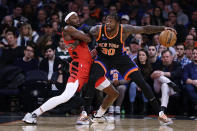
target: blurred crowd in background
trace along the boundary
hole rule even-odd
[[[134,26],[142,26],[151,25],[166,26],[174,28],[177,32],[177,43],[172,47],[168,48],[159,44],[159,34],[138,34],[129,36],[125,42],[128,55],[134,60],[139,67],[146,80],[152,87],[152,88],[159,101],[163,90],[157,90],[155,83],[154,72],[159,70],[163,72],[171,72],[170,80],[178,86],[180,90],[175,93],[168,91],[169,100],[169,104],[167,109],[167,113],[181,115],[196,115],[197,111],[197,38],[196,30],[197,28],[197,0],[102,0],[0,0],[0,93],[0,111],[17,111],[30,112],[44,102],[50,97],[60,94],[64,89],[69,75],[68,70],[71,59],[63,40],[61,33],[65,25],[64,18],[66,12],[74,11],[78,13],[80,20],[80,25],[79,29],[87,33],[89,28],[92,26],[105,23],[105,16],[111,13],[117,13],[120,17],[120,24],[130,24]],[[114,107],[110,107],[110,112],[133,114],[150,114],[153,112],[146,99],[138,86],[131,81],[128,84],[116,87],[120,93],[120,97],[114,105]],[[57,108],[54,112],[59,113],[63,113],[67,112],[75,114],[79,113],[83,102],[83,95],[84,87],[82,91],[78,93],[68,103]],[[102,100],[104,94],[95,90],[95,98],[92,104],[92,110],[97,109],[99,104]],[[109,73],[108,77],[113,81],[122,79],[116,69],[112,69]],[[89,45],[91,51],[96,45],[95,39]]]

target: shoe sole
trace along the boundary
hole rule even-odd
[[[76,122],[76,125],[89,125],[90,122],[83,122],[85,123],[81,122]]]
[[[106,121],[107,120],[103,121],[95,121],[91,119],[89,120],[93,123],[105,123]]]
[[[21,120],[25,123],[28,124],[36,125],[38,123],[32,123],[25,120]]]
[[[172,125],[174,123],[172,121],[167,123],[165,123],[161,121],[160,120],[160,125],[165,126]]]

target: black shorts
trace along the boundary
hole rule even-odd
[[[92,65],[90,72],[88,84],[86,85],[95,87],[95,84],[97,80],[105,75],[110,69],[114,68],[118,70],[125,80],[129,80],[128,76],[133,72],[136,71],[138,71],[138,67],[135,63],[135,62],[131,60],[131,58],[127,55],[121,55],[123,56],[113,57],[97,57]]]

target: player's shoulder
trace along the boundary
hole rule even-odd
[[[95,30],[96,28],[96,30],[102,27],[102,25],[94,25],[96,26],[92,26],[90,30],[91,32],[91,30]]]
[[[65,32],[66,31],[71,31],[75,29],[73,26],[67,25],[64,27]]]
[[[92,26],[90,30],[90,34],[94,35],[92,36],[97,36],[99,34],[100,30],[100,29],[102,25],[94,25],[96,26]]]
[[[122,28],[124,29],[133,28],[135,26],[128,24],[121,24]]]

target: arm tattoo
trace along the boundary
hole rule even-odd
[[[126,24],[123,25],[124,31],[124,33],[128,35],[133,34],[139,34],[143,33],[148,34],[156,33],[160,32],[164,30],[165,26],[156,26],[152,25],[144,26],[134,26]]]
[[[146,26],[143,26],[144,32],[145,34],[149,34],[156,33],[163,31],[165,28],[165,26],[159,26],[150,25]]]

